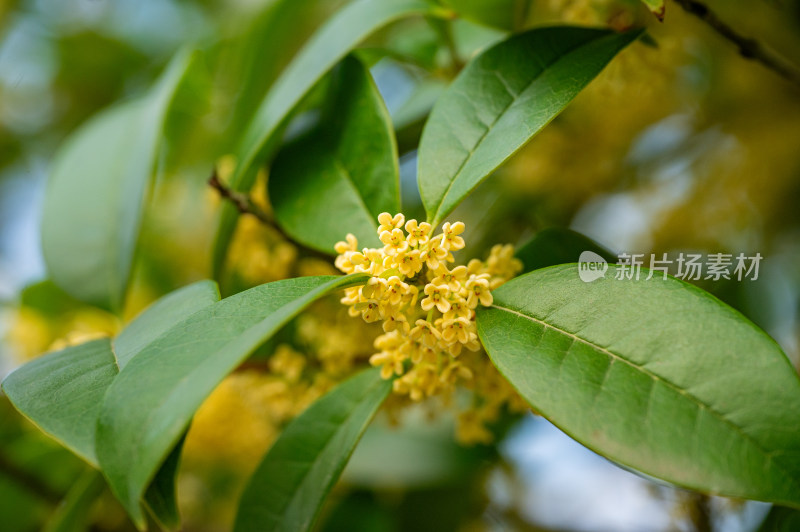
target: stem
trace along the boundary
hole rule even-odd
[[[696,0],[675,0],[685,11],[697,17],[723,37],[737,46],[740,54],[745,58],[758,62],[767,68],[775,72],[784,78],[800,86],[800,70],[770,50],[754,39],[743,36],[724,22],[704,4]]]
[[[234,191],[221,182],[215,169],[207,183],[219,193],[222,198],[227,200],[233,204],[240,213],[254,216],[265,225],[275,226],[269,218],[258,206],[253,203],[247,195]]]
[[[274,222],[269,215],[251,201],[251,199],[246,195],[233,190],[221,182],[215,169],[208,180],[208,184],[219,193],[220,197],[228,201],[235,206],[240,213],[251,215],[258,219],[262,224],[270,228],[279,234],[284,239],[294,244],[299,250],[303,251],[306,255],[330,261],[330,257],[324,253],[308,247],[296,241]]]

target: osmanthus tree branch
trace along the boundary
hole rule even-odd
[[[760,63],[795,84],[800,85],[800,69],[790,63],[767,48],[756,40],[742,35],[720,19],[718,15],[712,11],[704,4],[696,0],[675,0],[685,11],[699,18],[723,37],[737,46],[740,54],[746,58]]]
[[[272,218],[257,205],[253,203],[249,196],[235,191],[230,188],[220,180],[215,169],[208,180],[208,184],[219,193],[220,197],[232,203],[241,214],[246,214],[251,215],[258,219],[261,223],[278,233],[282,238],[292,243],[306,255],[316,257],[329,261],[332,259],[327,255],[297,242],[280,227],[276,224]]]
[[[272,220],[256,205],[250,199],[247,195],[238,192],[231,189],[220,181],[218,174],[215,169],[207,183],[220,194],[222,198],[232,203],[241,214],[249,214],[255,217],[264,224],[274,227]]]

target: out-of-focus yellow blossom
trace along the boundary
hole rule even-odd
[[[500,381],[504,381],[480,350],[475,323],[475,309],[480,305],[489,306],[492,302],[491,291],[518,273],[523,266],[513,255],[513,246],[495,246],[486,261],[473,260],[466,266],[448,266],[455,261],[452,252],[464,248],[463,222],[445,223],[440,234],[432,236],[430,224],[405,219],[402,214],[381,213],[378,232],[383,248],[359,250],[357,239],[351,234],[336,245],[336,266],[345,273],[367,272],[372,276],[366,284],[347,289],[341,302],[348,306],[350,316],[361,316],[367,323],[382,322],[384,333],[373,342],[377,352],[368,359],[371,365],[380,366],[383,379],[395,378],[392,386],[396,394],[408,396],[413,402],[436,396],[448,398],[459,383],[467,383],[483,406],[462,416],[466,425],[456,435],[465,443],[485,442],[489,433],[483,424],[495,420],[502,405],[520,406],[511,387],[501,389],[492,377],[474,378],[476,371],[495,375]],[[461,352],[465,349],[476,357],[464,357]]]
[[[49,322],[40,312],[26,307],[22,307],[14,310],[10,317],[9,328],[4,340],[10,346],[12,355],[20,362],[29,360],[45,352],[52,341],[52,330]]]
[[[48,352],[62,349],[100,338],[113,336],[121,329],[121,323],[117,317],[107,312],[90,307],[82,308],[52,319],[35,309],[23,306],[13,311],[10,320],[10,325],[4,339],[12,354],[18,362],[24,362]]]
[[[48,351],[53,351],[76,345],[100,338],[115,336],[121,328],[121,321],[113,314],[94,308],[88,307],[79,310],[68,316],[57,339],[49,346]]]

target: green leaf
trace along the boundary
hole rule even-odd
[[[186,430],[194,413],[221,380],[286,323],[316,299],[332,291],[363,283],[368,276],[361,274],[344,277],[311,277],[285,280],[259,286],[206,307],[171,329],[138,353],[122,370],[107,391],[98,423],[96,446],[101,467],[114,492],[140,528],[145,524],[139,501],[157,471]]]
[[[382,212],[398,212],[400,208],[398,156],[390,117],[376,86],[365,66],[356,57],[348,56],[337,71],[327,113],[315,130],[280,151],[270,170],[269,194],[278,223],[295,240],[320,251],[332,253],[336,242],[343,240],[347,233],[353,233],[363,245],[377,247],[381,245],[376,233],[378,215]]]
[[[150,306],[129,324],[125,328],[113,341],[113,348],[120,370],[139,352],[172,327],[198,311],[220,300],[219,290],[213,281],[201,281],[176,290],[161,298]]]
[[[116,358],[109,339],[101,339],[65,349],[36,359],[16,370],[3,383],[3,390],[17,409],[44,432],[82,458],[95,468],[99,467],[95,449],[96,426],[102,402],[108,388],[118,373],[118,367],[124,367],[133,356],[167,330],[218,299],[216,285],[210,281],[201,281],[173,292],[151,305],[114,339]],[[172,529],[177,526],[178,517],[174,494],[174,483],[180,446],[176,446],[146,493],[145,499],[157,520]]]
[[[152,90],[143,97],[111,108],[94,117],[74,133],[62,146],[53,164],[45,195],[42,226],[42,245],[45,262],[52,280],[71,295],[83,301],[107,308],[118,309],[122,307],[131,270],[144,205],[155,166],[165,116],[175,90],[190,65],[191,54],[182,52],[177,54]]]
[[[435,105],[423,131],[419,152],[418,178],[421,196],[430,222],[436,226],[482,181],[562,111],[575,96],[596,76],[615,55],[639,35],[640,31],[617,34],[605,30],[571,27],[551,27],[533,30],[512,37],[494,46],[471,61]]]
[[[295,108],[325,74],[366,37],[378,29],[396,20],[414,15],[436,13],[436,8],[422,0],[360,0],[345,7],[332,17],[306,44],[270,89],[245,133],[238,151],[238,164],[229,186],[236,192],[247,192],[252,187],[258,167],[279,140],[278,135]],[[214,277],[218,277],[222,268],[229,243],[237,224],[238,212],[233,205],[224,204],[222,208],[220,221],[214,245],[213,260]]]
[[[95,470],[87,470],[76,482],[67,494],[65,498],[48,521],[43,529],[44,532],[82,532],[88,529],[88,522],[93,503],[102,493],[106,485],[101,474]]]
[[[663,21],[665,13],[665,5],[664,0],[641,0],[648,8],[659,20]]]
[[[266,5],[254,19],[242,36],[231,44],[227,43],[223,51],[227,55],[224,64],[225,79],[237,84],[237,96],[228,131],[231,136],[238,134],[246,127],[267,91],[309,37],[347,1],[343,0],[277,0]],[[266,55],[263,50],[270,50]]]
[[[525,244],[516,249],[515,256],[523,262],[523,271],[525,272],[565,263],[577,263],[583,251],[591,251],[598,254],[607,261],[613,263],[618,259],[614,254],[593,240],[577,232],[564,228],[553,227],[541,231]]]
[[[287,426],[267,454],[250,480],[241,499],[234,529],[237,532],[261,532],[276,531],[299,532],[310,530],[328,493],[335,483],[370,421],[391,390],[391,381],[382,379],[378,368],[370,368],[353,376],[317,401]]]
[[[105,391],[118,372],[109,339],[103,338],[72,347],[34,359],[13,372],[3,381],[2,388],[16,409],[41,430],[90,464],[97,466],[94,444],[96,422]]]
[[[740,314],[701,289],[675,279],[615,280],[617,266],[610,265],[605,277],[586,284],[579,278],[576,265],[562,265],[535,271],[513,280],[494,291],[494,306],[478,311],[477,324],[480,337],[495,366],[536,410],[582,444],[618,463],[682,486],[725,496],[771,501],[797,507],[800,501],[800,379],[775,341]]]

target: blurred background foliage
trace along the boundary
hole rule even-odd
[[[268,0],[0,0],[0,369],[2,376],[24,361],[58,347],[113,334],[147,304],[172,289],[209,276],[209,250],[220,199],[205,182],[215,164],[223,176],[232,170],[231,149],[267,88],[306,39],[344,0],[298,0],[277,5]],[[798,365],[798,295],[800,288],[800,87],[738,54],[734,46],[671,1],[661,24],[636,0],[448,0],[464,17],[445,23],[413,19],[394,24],[369,39],[358,52],[369,65],[395,122],[400,150],[404,210],[410,218],[422,212],[415,181],[415,147],[427,112],[438,94],[472,55],[510,31],[559,22],[623,29],[644,24],[651,38],[626,50],[558,118],[471,196],[452,217],[466,221],[472,256],[482,256],[495,242],[520,244],[542,229],[566,226],[586,234],[617,253],[759,252],[765,257],[758,282],[703,284],[766,329]],[[629,474],[585,450],[543,420],[529,416],[497,424],[495,445],[463,446],[453,442],[453,424],[438,404],[409,410],[388,409],[365,436],[325,512],[321,530],[755,530],[769,510],[768,505],[702,497]],[[185,42],[200,47],[202,64],[180,88],[166,130],[167,145],[140,241],[133,283],[124,312],[118,316],[78,303],[47,281],[37,239],[41,198],[50,160],[63,138],[99,109],[142,93]],[[221,385],[196,416],[185,446],[178,491],[187,531],[229,530],[242,484],[285,423],[369,355],[376,330],[349,318],[335,299],[316,304]],[[87,466],[41,434],[0,398],[0,528],[10,532],[40,529]],[[228,258],[227,293],[286,277],[335,273],[329,261],[292,244],[283,235],[244,216]],[[800,1],[708,0],[728,24],[800,66]],[[92,508],[91,530],[132,530],[120,506],[105,492]],[[314,93],[286,135],[292,136],[314,121]],[[791,529],[792,517],[773,512],[763,530]],[[252,197],[268,213],[264,174]],[[264,53],[278,59],[262,69]]]

